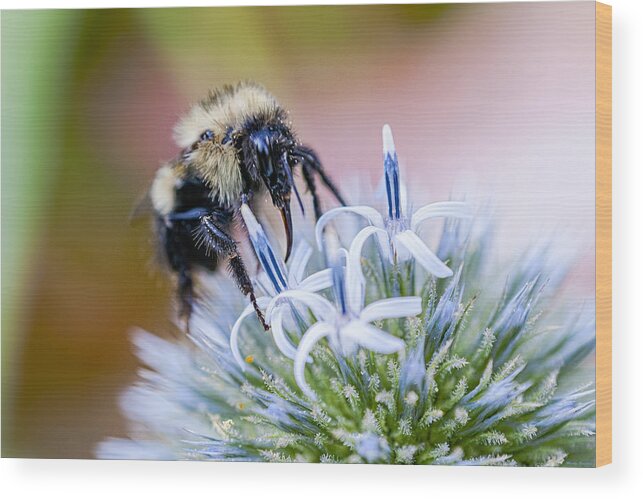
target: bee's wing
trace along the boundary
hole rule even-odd
[[[144,193],[138,197],[128,216],[128,221],[131,225],[141,220],[145,216],[152,214],[154,211],[150,195],[151,183]]]

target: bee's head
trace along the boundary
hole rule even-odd
[[[179,122],[175,128],[175,139],[182,151],[182,160],[195,170],[207,183],[216,197],[228,206],[238,205],[241,195],[249,195],[264,185],[274,205],[281,213],[286,232],[287,242],[286,259],[292,248],[293,235],[290,202],[293,189],[300,203],[301,203],[293,181],[292,168],[296,162],[291,155],[296,145],[294,135],[289,127],[286,113],[263,87],[249,82],[243,82],[235,86],[225,86],[194,106]]]
[[[277,127],[266,127],[254,131],[249,134],[247,143],[251,151],[252,161],[256,167],[256,172],[267,190],[275,207],[280,211],[286,233],[286,261],[290,254],[293,242],[293,230],[290,204],[292,191],[295,190],[296,195],[299,199],[293,179],[291,164],[292,160],[289,153],[294,143],[291,134]]]

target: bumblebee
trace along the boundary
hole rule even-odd
[[[284,110],[267,90],[255,83],[243,82],[213,91],[204,99],[195,105],[179,121],[174,130],[176,143],[182,150],[178,157],[162,165],[156,173],[149,195],[155,214],[156,232],[160,248],[172,272],[176,274],[180,316],[188,323],[195,298],[193,274],[198,270],[214,271],[227,259],[230,274],[243,294],[249,297],[264,327],[268,329],[256,300],[252,283],[232,232],[241,204],[265,192],[281,215],[286,235],[286,261],[292,249],[293,231],[290,202],[293,191],[303,212],[303,204],[294,182],[293,171],[299,166],[307,189],[312,198],[315,216],[319,218],[322,213],[316,182],[317,176],[340,203],[345,204],[340,192],[325,172],[315,152],[298,141]]]

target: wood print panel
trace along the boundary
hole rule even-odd
[[[587,1],[468,4],[9,11],[2,13],[2,394],[3,456],[23,457],[174,459],[592,467],[610,460],[610,39],[609,8]],[[286,230],[292,230],[293,251],[288,259]],[[341,196],[334,196],[323,178],[331,179]],[[315,214],[330,213],[315,229]]]

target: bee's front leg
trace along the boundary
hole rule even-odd
[[[304,180],[313,199],[315,215],[318,220],[321,217],[322,213],[315,183],[314,174],[318,174],[322,182],[330,191],[341,205],[347,205],[339,190],[330,177],[326,173],[319,159],[314,151],[310,148],[303,145],[299,145],[294,149],[293,154],[296,160],[301,164]]]
[[[233,279],[243,294],[249,297],[257,316],[265,330],[268,331],[269,327],[266,322],[263,314],[258,305],[252,283],[238,249],[237,244],[231,236],[221,227],[216,222],[216,216],[213,214],[200,217],[200,224],[196,234],[196,243],[205,247],[207,251],[214,253],[223,255],[229,257],[229,269]]]

